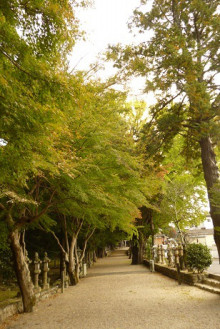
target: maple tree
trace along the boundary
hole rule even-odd
[[[125,103],[125,94],[109,89],[107,84],[94,81],[85,81],[83,72],[72,74],[68,72],[67,56],[79,34],[77,21],[74,16],[74,6],[79,2],[57,1],[49,1],[46,7],[44,1],[5,1],[1,7],[1,43],[0,47],[1,65],[0,95],[1,101],[0,137],[2,141],[0,148],[0,201],[1,215],[14,257],[16,273],[22,296],[25,312],[32,311],[35,300],[34,291],[26,259],[25,232],[30,227],[39,227],[53,234],[68,263],[68,270],[72,284],[78,283],[80,259],[77,254],[77,240],[80,233],[84,240],[82,259],[89,239],[96,229],[117,229],[131,232],[134,228],[132,221],[139,212],[138,207],[145,202],[146,188],[140,176],[141,163],[133,151],[133,140],[129,135],[126,117],[128,109]],[[64,231],[66,242],[65,250],[58,237],[59,225]]]

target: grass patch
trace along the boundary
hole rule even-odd
[[[0,307],[3,306],[4,302],[10,299],[17,298],[17,295],[19,291],[19,288],[14,287],[12,288],[3,287],[0,286]]]

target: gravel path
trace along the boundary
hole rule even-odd
[[[37,305],[34,313],[19,315],[16,320],[12,321],[7,328],[12,329],[116,329],[195,329],[220,329],[220,296],[192,287],[186,285],[178,286],[177,282],[158,273],[150,273],[146,267],[139,265],[131,267],[130,262],[123,251],[117,251],[110,257],[99,260],[94,267],[90,269],[88,277],[84,279],[75,287],[68,288],[65,293],[41,302]]]

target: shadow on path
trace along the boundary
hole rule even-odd
[[[119,272],[114,272],[98,273],[94,273],[88,274],[88,277],[95,277],[102,276],[117,275],[129,275],[141,273],[145,273],[146,275],[146,269],[145,269],[141,271],[140,270],[136,271],[129,271],[123,272],[117,271]]]
[[[215,329],[219,329],[220,317],[220,300],[218,295],[212,294],[191,286],[183,285],[179,286],[177,282],[158,273],[152,273],[142,265],[131,266],[131,261],[125,254],[126,250],[115,250],[110,257],[99,259],[94,266],[89,269],[88,277],[84,279],[76,286],[65,289],[65,293],[41,302],[36,306],[36,310],[31,314],[23,314],[18,316],[16,320],[6,329],[128,329]]]

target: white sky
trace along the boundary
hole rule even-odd
[[[108,46],[108,44],[115,44],[119,43],[124,44],[138,43],[145,39],[146,41],[146,35],[137,34],[135,37],[128,31],[127,23],[132,15],[134,9],[140,5],[140,0],[94,0],[94,4],[92,7],[85,9],[78,9],[76,14],[84,31],[86,32],[86,42],[81,41],[77,43],[73,51],[73,54],[70,61],[71,68],[76,67],[76,70],[89,70],[89,66],[97,60],[98,55],[104,52]],[[131,89],[130,98],[144,99],[150,106],[154,101],[153,95],[143,95],[142,90],[144,86],[144,78],[136,78],[131,81],[130,87]],[[110,63],[105,63],[105,71],[98,72],[98,77],[105,78],[115,73],[116,71]]]
[[[94,4],[92,7],[86,8],[78,8],[76,12],[76,16],[80,21],[81,28],[86,32],[86,42],[81,41],[77,43],[73,51],[70,61],[71,68],[75,68],[77,70],[89,70],[91,64],[97,62],[98,56],[104,53],[109,44],[115,44],[119,43],[124,44],[130,44],[134,43],[138,44],[142,41],[146,41],[146,37],[151,35],[146,36],[146,33],[142,34],[138,33],[135,37],[129,31],[127,24],[132,15],[134,10],[140,5],[140,0],[93,0]],[[153,93],[145,94],[142,91],[144,87],[144,78],[132,78],[131,82],[129,86],[131,90],[129,94],[129,99],[144,99],[148,106],[156,102]],[[109,62],[105,62],[104,65],[105,71],[100,71],[93,77],[100,77],[102,80],[116,73],[117,72]],[[145,10],[150,9],[152,0],[148,5],[145,5]],[[220,82],[220,77],[218,79]]]

